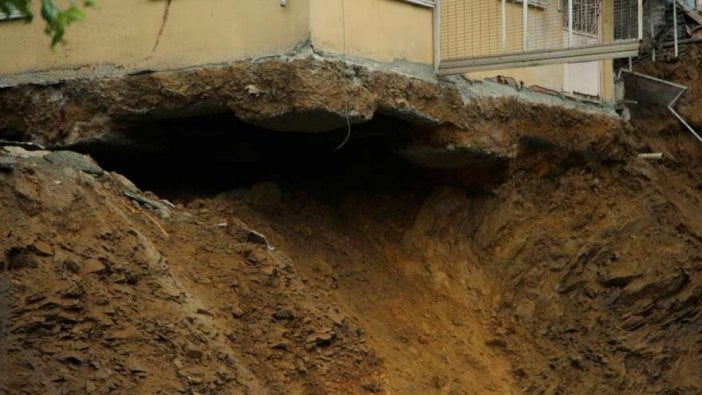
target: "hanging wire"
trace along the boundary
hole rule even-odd
[[[351,135],[351,127],[349,111],[349,107],[350,95],[347,87],[345,91],[345,110],[346,130],[346,134],[344,139],[331,153],[335,153],[345,146],[349,140]],[[342,20],[342,41],[343,43],[342,60],[344,67],[345,72],[348,66],[347,62],[346,35],[345,10],[345,4],[344,0],[341,0]]]

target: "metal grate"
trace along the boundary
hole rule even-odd
[[[588,35],[597,38],[599,37],[600,7],[600,0],[572,0],[573,11],[572,13],[573,21],[572,28],[574,33]],[[562,12],[563,18],[563,29],[569,29],[569,12]],[[568,4],[568,0],[561,0],[562,4],[561,10],[567,9]]]
[[[640,28],[639,0],[525,0],[492,0],[440,0],[440,69],[446,74],[468,68],[472,70],[483,70],[502,67],[506,64],[513,66],[523,66],[552,63],[567,63],[564,59],[574,57],[579,61],[595,60],[637,54]]]

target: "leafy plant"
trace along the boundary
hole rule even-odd
[[[73,23],[81,20],[85,17],[83,8],[94,6],[96,0],[82,0],[82,6],[72,2],[67,8],[63,9],[56,5],[55,0],[41,0],[41,16],[46,24],[45,32],[51,37],[51,47],[54,48],[58,43],[63,42],[66,28]],[[31,0],[0,0],[0,11],[8,15],[12,14],[15,12],[27,18],[28,22],[33,20],[34,16],[29,5]]]

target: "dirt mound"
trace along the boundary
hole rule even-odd
[[[702,320],[699,307],[702,294],[702,216],[696,208],[702,198],[694,168],[683,172],[677,162],[611,161],[594,155],[524,144],[507,182],[492,191],[477,193],[398,176],[382,166],[362,168],[363,177],[349,181],[350,174],[317,184],[261,182],[212,196],[177,195],[174,206],[138,189],[117,173],[105,173],[84,156],[65,153],[28,152],[13,148],[0,154],[0,221],[4,225],[0,237],[0,351],[0,390],[10,393],[157,392],[388,393],[627,392],[692,393],[702,391]]]
[[[489,191],[443,186],[433,172],[421,171],[403,161],[387,135],[387,123],[357,133],[339,153],[328,154],[338,141],[306,141],[241,140],[242,131],[232,140],[207,139],[203,147],[193,143],[189,133],[175,146],[161,147],[161,155],[93,149],[102,164],[121,169],[157,194],[140,190],[120,174],[104,171],[88,157],[72,152],[29,151],[15,147],[0,147],[0,357],[0,393],[445,393],[702,393],[702,235],[700,145],[661,109],[651,109],[629,127],[578,124],[587,144],[567,144],[568,139],[518,138],[508,165],[499,167],[501,184]],[[659,65],[648,73],[687,81],[692,88],[681,104],[683,114],[699,125],[693,109],[701,91],[691,65]],[[544,122],[532,127],[557,135],[563,123]],[[636,152],[664,152],[660,162],[637,159]],[[323,160],[313,156],[311,146],[321,147]],[[198,137],[208,132],[197,122]]]
[[[374,386],[378,379],[372,375],[377,358],[369,352],[359,324],[328,302],[326,295],[305,285],[288,256],[268,245],[264,237],[233,216],[201,209],[168,208],[168,204],[141,195],[125,178],[115,174],[89,174],[77,169],[90,161],[86,159],[60,164],[49,163],[46,153],[14,151],[16,155],[3,154],[6,166],[0,172],[3,232],[0,238],[2,257],[0,320],[0,348],[5,356],[0,361],[0,388],[8,393],[162,392],[214,391],[235,392],[325,392]],[[155,208],[151,213],[135,204],[125,193]]]

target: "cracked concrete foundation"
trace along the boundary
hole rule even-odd
[[[407,145],[399,151],[412,162],[422,167],[440,170],[454,170],[469,167],[495,169],[516,156],[522,138],[541,138],[570,151],[610,149],[623,124],[612,110],[596,104],[581,102],[489,82],[471,82],[459,77],[447,79],[439,78],[428,72],[389,67],[364,61],[349,61],[313,53],[300,53],[293,56],[280,56],[186,69],[16,84],[6,79],[0,89],[0,108],[4,109],[0,123],[0,136],[34,141],[53,147],[65,147],[90,141],[119,144],[126,129],[145,121],[182,118],[231,112],[243,122],[270,130],[317,133],[345,127],[347,120],[352,125],[366,122],[381,114],[407,121]]]

